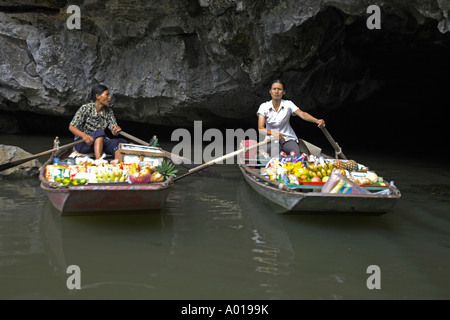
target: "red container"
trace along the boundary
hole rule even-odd
[[[309,182],[303,181],[302,184],[305,185],[318,186],[322,186],[326,183],[324,182]]]
[[[255,164],[258,162],[256,161],[257,155],[257,148],[254,148],[254,149],[247,151],[244,155],[244,159],[253,159],[251,160],[245,160],[245,163],[248,164]],[[251,146],[257,144],[257,141],[253,140],[245,140],[244,143],[244,147],[246,147],[246,148]],[[256,160],[253,160],[254,159]]]

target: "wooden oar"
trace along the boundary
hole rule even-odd
[[[174,154],[164,150],[162,150],[165,156],[169,158],[173,161],[175,161],[184,167],[188,169],[190,169],[200,166],[195,164],[194,164],[188,159]],[[119,134],[128,139],[137,143],[145,146],[149,146],[149,143],[123,131],[120,131]],[[211,177],[218,177],[223,178],[224,176],[223,175],[219,173],[214,171],[209,170],[203,173],[203,174],[204,175]],[[198,173],[201,175],[202,173]]]
[[[209,167],[217,163],[232,157],[234,157],[240,154],[259,147],[270,142],[274,141],[276,139],[273,137],[270,139],[268,139],[253,145],[238,150],[217,158],[191,169],[186,173],[180,176],[174,178],[173,181],[183,178],[191,174]]]
[[[18,165],[28,162],[37,158],[44,155],[57,151],[69,148],[74,146],[83,142],[82,138],[81,140],[76,141],[66,145],[60,146],[60,147],[45,151],[38,154],[34,155],[21,159],[0,165],[0,171],[3,171],[11,168]]]
[[[328,140],[335,150],[336,154],[336,157],[340,156],[342,159],[347,160],[347,159],[342,150],[335,140],[334,140],[325,127],[324,127],[320,129],[322,130],[322,131]]]

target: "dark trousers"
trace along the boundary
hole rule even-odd
[[[79,144],[75,146],[75,150],[83,154],[94,153],[94,148],[95,140],[100,137],[104,137],[103,146],[103,151],[107,154],[114,155],[118,148],[120,143],[127,143],[127,141],[121,138],[109,139],[106,135],[103,129],[99,129],[89,133],[88,134],[94,138],[94,142],[92,145],[88,145],[84,142]],[[74,140],[76,141],[82,138],[78,137]]]
[[[281,140],[277,142],[273,142],[265,145],[266,147],[266,152],[273,157],[274,156],[278,155],[281,151],[283,151],[288,155],[292,152],[294,152],[297,156],[301,155],[298,143],[294,140],[290,140],[286,141],[285,140]]]

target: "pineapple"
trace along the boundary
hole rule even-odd
[[[345,165],[343,161],[339,160],[336,160],[333,165],[335,167],[333,168],[340,169],[345,169]]]
[[[346,162],[344,169],[345,169],[351,172],[354,171],[358,171],[358,165],[356,161],[354,160],[350,160]]]
[[[178,170],[174,170],[175,166],[170,160],[166,159],[164,159],[162,163],[158,166],[155,169],[155,171],[161,174],[164,178],[165,179],[167,179],[173,176],[174,177],[175,177]]]

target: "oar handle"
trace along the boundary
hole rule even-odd
[[[165,156],[171,159],[174,161],[186,164],[190,164],[191,162],[190,160],[176,155],[164,150],[162,150]],[[145,146],[149,146],[149,142],[147,142],[136,137],[123,131],[119,131],[119,134],[137,143]]]
[[[242,153],[247,151],[252,150],[275,140],[277,140],[273,137],[271,138],[263,141],[253,145],[246,147],[240,149],[220,157],[214,159],[198,167],[192,169],[189,171],[195,171],[202,166],[212,165],[229,158],[234,157]]]
[[[186,173],[180,176],[173,179],[174,181],[182,178],[196,172],[204,169],[224,160],[229,158],[234,157],[240,154],[259,147],[275,140],[274,136],[271,138],[263,141],[248,147],[245,147],[230,153],[220,157],[216,158],[196,167],[191,169]]]
[[[148,146],[149,144],[149,142],[147,142],[131,135],[123,131],[119,131],[119,134],[133,141],[142,145]]]
[[[328,140],[335,150],[337,156],[342,156],[340,157],[346,160],[348,160],[347,159],[339,145],[337,143],[329,133],[327,129],[324,127],[320,128]]]

